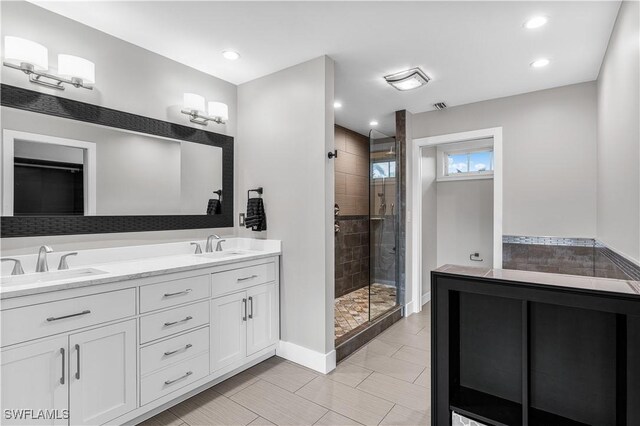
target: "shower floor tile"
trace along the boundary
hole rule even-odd
[[[369,287],[365,287],[354,291],[340,297],[335,300],[335,338],[338,338],[365,323],[369,321],[369,311],[371,308],[371,320],[392,308],[396,305],[396,287],[375,283]],[[371,299],[370,304],[369,302],[369,292]]]

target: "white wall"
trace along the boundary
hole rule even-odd
[[[422,282],[422,294],[423,296],[429,293],[431,289],[430,280],[430,272],[437,267],[438,231],[437,187],[436,146],[431,147],[426,147],[421,149],[422,208]]]
[[[236,155],[242,166],[238,172],[239,200],[242,206],[246,205],[246,190],[260,186],[264,188],[264,197],[268,230],[261,233],[263,237],[282,240],[281,313],[281,340],[321,355],[333,351],[333,305],[334,283],[333,236],[333,161],[327,158],[327,152],[333,151],[333,61],[327,57],[321,57],[238,86],[239,123]],[[241,230],[240,235],[256,236],[256,232]]]
[[[0,75],[2,83],[29,89],[184,125],[198,127],[188,121],[187,117],[179,113],[183,92],[193,92],[201,94],[209,100],[217,100],[228,103],[230,118],[226,125],[208,125],[205,130],[236,136],[236,86],[86,26],[23,1],[1,2],[1,36],[10,35],[22,37],[41,43],[49,49],[50,64],[56,66],[58,53],[69,53],[89,59],[96,64],[96,85],[93,91],[71,88],[60,91],[29,83],[24,73],[1,66]],[[2,238],[2,256],[32,253],[43,243],[51,244],[55,250],[83,249],[133,244],[161,243],[205,236],[213,232],[228,235],[235,233],[233,228],[218,229],[68,236],[17,238]],[[2,127],[11,128],[10,124],[3,120]]]
[[[640,33],[639,26],[640,6],[638,2],[624,1],[621,6],[597,82],[598,116],[598,146],[597,227],[597,238],[615,250],[640,263],[640,129],[639,125],[640,109],[640,89],[639,85],[640,67]]]
[[[504,162],[503,233],[515,235],[535,235],[595,237],[596,224],[596,92],[595,81],[449,108],[445,110],[422,113],[413,115],[413,137],[417,138],[503,126]]]
[[[442,181],[437,183],[437,266],[452,264],[472,266],[493,267],[493,179],[478,179],[476,180]],[[470,261],[469,254],[478,252],[483,261]]]

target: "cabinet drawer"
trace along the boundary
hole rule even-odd
[[[201,329],[177,336],[170,339],[147,346],[140,350],[140,365],[141,375],[145,375],[154,371],[195,356],[200,354],[209,352],[209,328],[206,327]]]
[[[206,299],[205,301],[190,305],[184,306],[153,314],[148,315],[140,319],[140,337],[141,343],[144,343],[184,331],[209,323],[209,303]]]
[[[142,313],[160,309],[209,297],[209,288],[210,279],[209,275],[203,275],[194,277],[180,279],[144,286],[140,288],[140,312]]]
[[[93,295],[61,300],[53,302],[11,309],[0,312],[2,327],[2,346],[43,337],[135,315],[136,311],[135,300],[135,288],[127,289]]]
[[[252,286],[269,282],[274,281],[276,274],[274,261],[273,262],[257,265],[212,274],[212,292],[213,296],[217,296],[236,291]]]
[[[209,358],[208,354],[204,354],[197,357],[189,359],[149,375],[141,379],[141,405],[147,404],[169,393],[179,389],[208,375],[209,373]]]

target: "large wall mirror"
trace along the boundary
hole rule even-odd
[[[1,185],[2,237],[118,232],[225,227],[233,226],[233,138],[227,136],[139,116],[14,87],[2,85],[2,134]]]

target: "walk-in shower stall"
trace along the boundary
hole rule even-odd
[[[360,346],[370,338],[385,328],[379,323],[393,312],[399,316],[399,307],[403,305],[404,292],[399,284],[398,255],[398,181],[396,177],[397,146],[395,138],[374,130],[370,131],[367,137],[337,126],[336,131],[336,145],[338,152],[336,167],[335,245],[336,249],[336,274],[335,329],[336,345],[340,357],[340,348],[346,345],[352,350]]]

